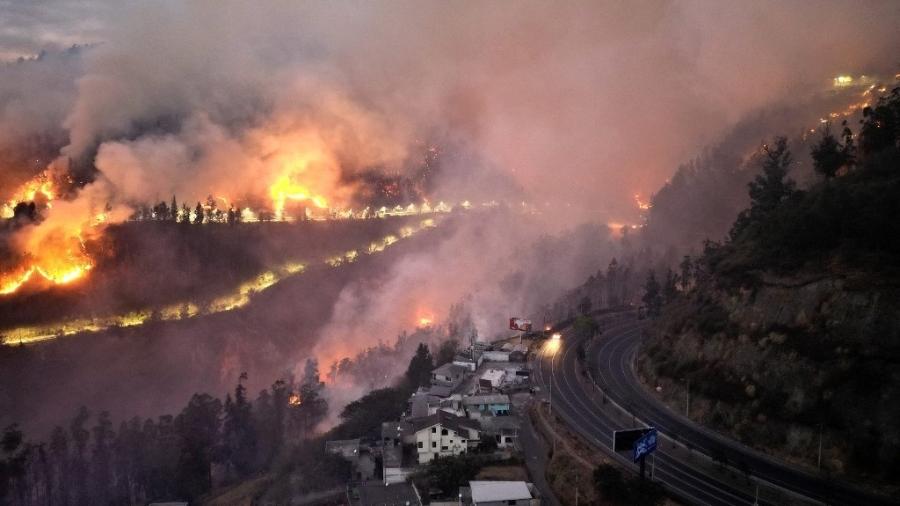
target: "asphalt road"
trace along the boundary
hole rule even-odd
[[[708,455],[716,449],[724,452],[729,463],[745,462],[753,475],[786,490],[792,491],[825,504],[845,505],[894,504],[887,499],[873,497],[861,491],[790,468],[748,448],[693,423],[668,409],[647,392],[639,382],[633,369],[634,359],[639,343],[642,323],[632,317],[625,317],[608,326],[606,331],[587,352],[596,365],[595,376],[596,385],[579,372],[577,350],[580,342],[563,331],[564,337],[557,351],[545,350],[537,360],[535,371],[536,380],[549,393],[552,375],[552,410],[584,437],[627,465],[634,466],[627,455],[612,454],[612,431],[647,425],[655,426],[663,436],[677,435],[678,441],[690,444],[694,449]],[[698,504],[723,505],[754,505],[755,498],[746,487],[738,487],[708,465],[700,465],[698,455],[688,459],[685,452],[676,450],[670,442],[662,440],[655,455],[654,478],[688,501]],[[624,415],[609,402],[604,402],[605,396],[634,415],[633,420]],[[758,504],[771,504],[761,499]]]

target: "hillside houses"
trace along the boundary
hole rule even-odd
[[[354,464],[354,476],[365,477],[372,475],[365,456],[371,455],[382,461],[381,478],[385,485],[406,483],[412,474],[435,459],[477,452],[488,452],[495,458],[505,458],[516,448],[520,422],[511,398],[512,392],[528,392],[529,372],[524,361],[527,349],[518,345],[492,346],[477,343],[456,356],[452,362],[438,365],[431,372],[428,385],[419,387],[409,398],[403,414],[399,420],[382,420],[380,439],[373,441],[359,440],[330,441],[325,445],[328,453],[339,455]]]

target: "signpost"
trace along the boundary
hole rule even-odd
[[[619,452],[631,451],[633,461],[640,464],[641,479],[644,477],[645,463],[646,456],[652,453],[657,449],[658,433],[656,428],[652,427],[641,428],[618,431],[614,431],[613,438],[613,451]]]
[[[532,330],[532,324],[531,320],[514,317],[509,318],[509,326],[510,330],[516,330],[520,331],[529,332]]]

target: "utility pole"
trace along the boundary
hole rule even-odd
[[[759,504],[759,487],[758,482],[755,487],[755,499],[753,505],[754,506],[758,506]]]
[[[690,379],[688,379],[687,382],[686,399],[686,403],[685,414],[686,418],[690,418],[689,411],[690,413]]]
[[[817,470],[819,471],[821,470],[822,450],[822,439],[823,435],[822,433],[823,427],[822,429],[822,424],[819,424],[819,432],[818,447]]]
[[[579,498],[579,493],[577,485],[575,488],[575,506],[578,506]]]

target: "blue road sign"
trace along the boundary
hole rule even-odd
[[[635,442],[633,448],[633,461],[638,462],[643,457],[655,451],[657,447],[657,429],[651,428]]]

